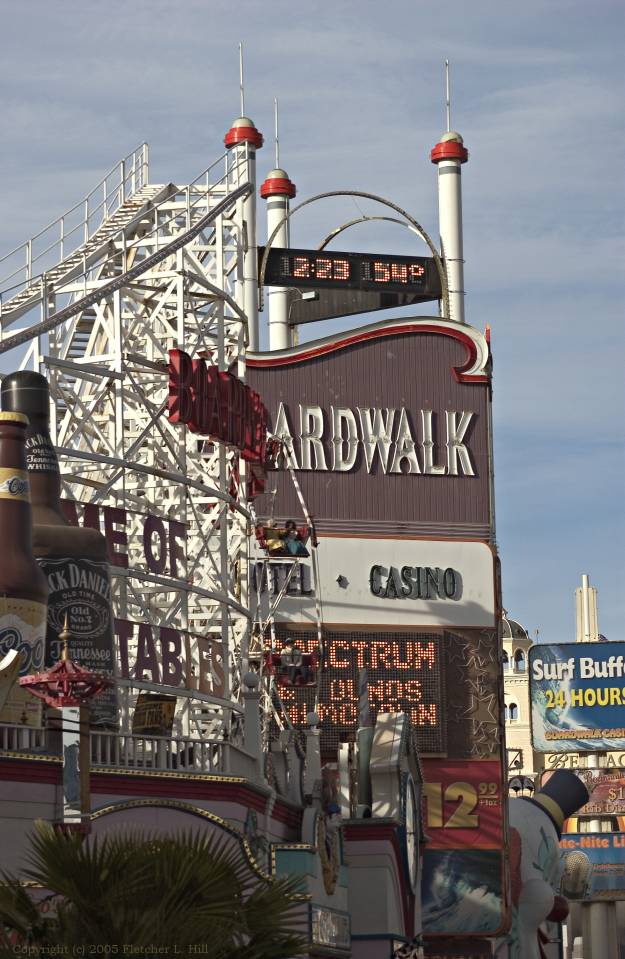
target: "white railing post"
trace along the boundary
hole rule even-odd
[[[30,282],[32,275],[32,239],[28,239],[26,246],[26,259],[27,277],[27,281]]]
[[[126,167],[125,159],[120,162],[121,185],[121,203],[125,202],[125,189]]]
[[[89,236],[89,198],[87,197],[84,202],[84,228],[83,232],[84,242],[87,243]]]

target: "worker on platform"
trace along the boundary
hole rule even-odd
[[[288,553],[295,556],[300,555],[309,555],[301,539],[301,537],[293,520],[288,520],[285,525],[285,532],[284,541],[285,547]]]
[[[283,672],[286,673],[290,685],[295,685],[298,676],[302,676],[302,683],[307,682],[307,673],[308,671],[304,665],[302,649],[297,647],[293,638],[286,638],[285,645],[281,653],[281,664]]]

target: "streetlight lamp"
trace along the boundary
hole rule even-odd
[[[89,701],[113,683],[112,678],[107,674],[86,670],[70,658],[68,619],[66,615],[64,628],[59,637],[63,645],[61,659],[48,671],[19,678],[19,683],[33,695],[61,711],[61,723],[63,758],[63,826],[88,829],[88,820],[90,809],[89,773],[90,769]]]

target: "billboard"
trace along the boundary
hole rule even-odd
[[[501,849],[504,839],[502,768],[499,759],[458,761],[423,760],[424,829],[428,839],[424,850],[423,873],[423,914],[424,932],[429,935],[492,935],[504,926],[504,903],[502,899],[503,865]]]
[[[317,584],[313,575],[311,557],[301,559],[295,571],[291,560],[265,562],[259,547],[251,573],[252,595],[260,597],[262,620],[266,621],[270,606],[286,584],[286,591],[279,604],[279,620],[312,624],[316,623],[318,600],[323,602],[323,616],[326,623],[356,623],[410,627],[425,626],[491,627],[495,625],[495,557],[490,546],[484,542],[438,541],[409,538],[401,540],[321,536],[317,549]]]
[[[426,936],[449,936],[494,935],[502,931],[505,923],[505,901],[502,854],[498,849],[447,849],[426,849],[423,866],[422,889],[422,913],[423,931]]]
[[[625,750],[625,660],[622,643],[593,642],[547,645],[535,645],[529,649],[529,669],[532,736],[533,747],[537,752],[551,753],[577,751],[586,752],[609,750]]]
[[[578,810],[575,817],[596,815],[603,816],[625,816],[625,769],[615,769],[599,768],[597,769],[578,769],[578,775],[585,783],[591,796],[590,801]],[[553,771],[545,770],[541,775],[540,782],[542,786],[553,775]],[[569,826],[565,827],[565,831],[576,831],[570,824],[573,820],[568,820]]]
[[[564,852],[561,891],[567,899],[582,901],[594,900],[604,901],[625,899],[625,833],[564,833],[560,845]]]
[[[433,317],[413,317],[364,327],[351,333],[338,334],[280,353],[247,355],[246,382],[264,398],[272,432],[293,446],[293,463],[301,490],[319,533],[399,537],[492,539],[492,487],[490,475],[488,345],[480,332]],[[276,489],[276,496],[260,496],[255,506],[259,518],[275,514],[278,520],[301,517],[301,504],[290,476],[282,469],[272,474],[268,486]]]

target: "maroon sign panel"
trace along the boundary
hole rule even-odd
[[[484,349],[479,334],[432,321],[414,320],[368,327],[359,332],[313,343],[287,353],[247,357],[247,381],[262,396],[269,415],[270,429],[292,447],[292,461],[304,497],[320,532],[489,539],[491,528],[491,493],[488,430],[490,397],[485,355],[476,363],[478,349]],[[284,518],[302,515],[297,493],[289,476],[280,470],[268,485],[277,489],[276,507]],[[267,495],[256,504],[259,515],[271,513]]]
[[[168,414],[171,423],[186,423],[192,431],[211,436],[239,449],[244,459],[262,463],[265,459],[267,413],[260,396],[229,372],[220,372],[216,366],[207,363],[201,358],[193,360],[183,350],[173,349],[169,351],[169,379]]]

